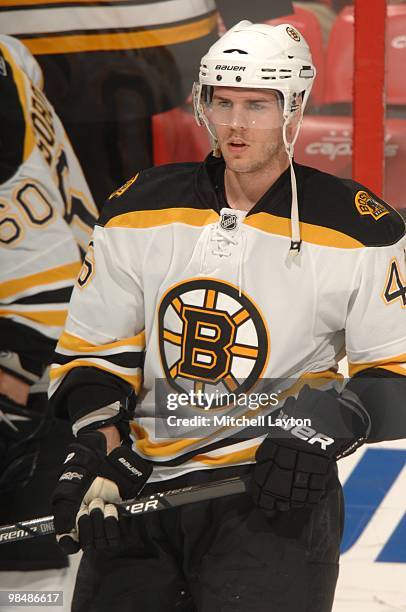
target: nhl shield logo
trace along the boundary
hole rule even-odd
[[[222,215],[220,222],[220,226],[224,229],[230,231],[234,230],[237,226],[238,220],[237,215],[230,213],[231,214],[226,214]]]

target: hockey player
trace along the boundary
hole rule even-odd
[[[50,513],[49,497],[57,478],[56,467],[61,460],[61,448],[71,440],[71,433],[62,420],[52,420],[47,410],[48,367],[66,316],[67,306],[75,279],[81,266],[82,254],[87,248],[97,211],[78,162],[60,121],[42,91],[42,73],[37,62],[22,43],[8,36],[0,36],[0,336],[0,522],[8,522]],[[32,543],[5,544],[1,550],[0,570],[7,570],[1,583],[3,587],[21,586],[17,583],[20,571],[54,569],[67,566],[67,559],[50,536],[40,542]]]
[[[52,500],[58,541],[68,553],[84,548],[73,604],[74,612],[105,612],[119,603],[121,611],[200,610],[330,612],[337,578],[343,508],[335,461],[363,443],[405,436],[406,426],[401,414],[405,393],[405,224],[399,215],[363,186],[293,163],[294,145],[315,75],[309,49],[300,32],[288,24],[273,27],[242,21],[224,35],[203,58],[193,98],[197,117],[213,136],[213,153],[203,163],[170,165],[138,173],[110,197],[99,220],[70,305],[65,329],[59,340],[51,376],[50,394],[59,414],[69,415],[77,441],[70,447]],[[247,473],[252,475],[251,495],[209,501],[131,520],[118,519],[115,501],[144,492],[204,482]],[[215,424],[218,416],[246,416],[247,408],[236,399],[252,392],[259,380],[278,379],[279,415],[295,419],[311,418],[311,427],[282,427],[249,434],[238,426]],[[352,379],[344,390],[338,390],[337,362],[346,350]],[[210,415],[210,425],[188,423],[188,417]],[[168,412],[175,408],[180,421],[170,432]],[[313,388],[328,381],[332,384],[326,392]],[[226,392],[229,396],[214,405],[212,400]],[[174,394],[165,396],[165,384]]]

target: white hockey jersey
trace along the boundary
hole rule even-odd
[[[22,43],[8,36],[0,36],[0,95],[1,99],[0,198],[0,306],[1,350],[10,352],[3,354],[0,365],[15,370],[10,360],[14,354],[29,350],[33,361],[38,362],[34,372],[25,369],[24,375],[31,383],[41,375],[40,363],[46,363],[45,352],[49,357],[64,324],[71,291],[81,265],[81,254],[86,250],[97,213],[94,203],[78,162],[60,121],[41,90],[42,74],[36,61]]]
[[[179,393],[210,394],[248,392],[258,379],[337,379],[337,361],[346,351],[352,376],[372,368],[397,376],[406,374],[406,313],[405,224],[398,214],[360,185],[296,164],[302,243],[300,256],[289,258],[291,186],[287,170],[248,214],[229,209],[222,193],[223,161],[209,157],[204,163],[164,166],[139,173],[111,197],[97,226],[71,302],[65,329],[57,345],[56,362],[52,367],[50,392],[58,409],[82,419],[133,387],[138,397],[132,428],[135,452],[155,462],[152,480],[171,478],[193,469],[222,467],[253,462],[260,439],[226,441],[236,429],[226,421],[209,428],[203,418],[208,415],[243,415],[250,411],[246,407],[181,403]],[[156,391],[164,378],[177,399],[174,406],[163,405]]]

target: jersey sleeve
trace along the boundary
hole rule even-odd
[[[352,376],[368,368],[383,368],[401,374],[406,374],[404,363],[406,359],[406,272],[405,258],[406,237],[391,246],[366,249],[359,267],[357,285],[348,314],[346,329],[346,344],[350,375]]]
[[[12,51],[20,67],[35,86],[42,90],[44,85],[44,77],[40,66],[37,60],[23,43],[18,39],[12,36],[4,35],[0,35],[0,45],[2,44]]]
[[[359,268],[354,275],[356,288],[353,293],[347,318],[346,333],[346,346],[351,380],[348,386],[358,394],[371,416],[372,422],[371,441],[375,441],[406,437],[406,250],[406,237],[404,236],[393,245],[365,249]]]
[[[59,119],[42,91],[42,73],[37,61],[20,41],[0,34],[0,175],[0,367],[31,384],[37,382],[51,361],[56,343],[65,323],[68,302],[81,265],[82,255],[87,246],[96,217],[97,211],[79,164]]]
[[[6,182],[13,175],[24,160],[26,153],[29,127],[28,127],[24,110],[25,106],[24,94],[18,72],[12,60],[4,41],[4,37],[0,37],[0,97],[1,101],[0,108],[0,183]]]
[[[137,261],[121,229],[96,226],[70,304],[65,328],[58,342],[55,354],[55,363],[51,366],[49,395],[58,414],[68,414],[73,422],[99,408],[127,397],[132,391],[138,394],[141,389],[143,354],[145,344],[144,331],[144,311],[142,287],[137,270]]]
[[[35,383],[42,375],[45,368],[51,361],[57,339],[62,331],[73,286],[81,265],[80,252],[69,227],[60,216],[57,210],[50,206],[46,208],[50,223],[41,225],[28,222],[20,206],[7,196],[3,198],[0,184],[0,333],[0,367],[18,376],[30,384]]]

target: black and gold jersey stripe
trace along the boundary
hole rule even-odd
[[[368,371],[371,372],[376,369],[383,370],[403,376],[406,376],[406,353],[394,356],[370,363],[349,363],[349,372],[350,376],[354,376],[362,372]]]
[[[59,339],[50,371],[50,395],[55,403],[58,414],[69,415],[73,422],[90,412],[115,401],[125,400],[131,393],[138,395],[142,387],[145,334],[142,332],[133,337],[101,345],[95,345],[84,339],[64,331]]]
[[[192,163],[176,164],[149,169],[140,173],[137,179],[123,194],[108,201],[103,209],[99,224],[109,227],[151,228],[178,222],[193,226],[206,225],[215,221],[224,202],[224,196],[219,187],[221,180],[220,174],[224,172],[224,161],[210,156],[202,164]],[[398,213],[376,196],[371,196],[383,206],[386,214],[377,220],[370,215],[360,215],[355,203],[356,193],[367,188],[352,181],[347,181],[309,167],[295,164],[298,185],[299,213],[302,239],[307,243],[343,249],[350,249],[395,244],[405,233],[405,223]],[[290,237],[291,191],[289,170],[286,170],[271,188],[266,192],[249,212],[244,222],[248,226],[269,234]],[[163,195],[158,201],[154,194],[158,192]]]
[[[71,288],[80,270],[81,263],[78,261],[50,268],[36,273],[5,281],[0,284],[0,300],[4,303],[8,301],[15,301],[32,294],[36,294],[41,287],[41,294],[44,289],[48,292],[52,290],[52,285],[64,282],[66,282]]]
[[[76,371],[82,372],[84,368],[91,368],[109,374],[121,380],[137,394],[141,390],[142,381],[143,353],[145,345],[144,331],[133,337],[101,345],[95,345],[84,339],[64,331],[59,340],[55,352],[54,363],[51,368],[50,373],[51,385],[50,389],[53,394],[66,374]],[[87,402],[87,411],[92,402],[92,398]],[[85,371],[84,379],[88,378]]]
[[[151,27],[133,28],[111,28],[94,31],[82,30],[63,30],[46,35],[40,34],[16,34],[35,56],[74,53],[144,49],[160,47],[166,47],[199,39],[208,36],[214,29],[217,22],[217,14],[213,12],[198,20],[191,20],[174,25],[170,24]]]
[[[214,0],[199,0],[192,4],[184,0],[179,1],[167,0],[160,2],[159,11],[154,9],[154,3],[131,0],[116,2],[106,2],[62,1],[56,0],[37,2],[23,1],[16,3],[7,2],[3,9],[4,26],[8,33],[19,37],[35,56],[42,55],[105,51],[129,50],[166,47],[203,38],[216,31],[217,14]]]

